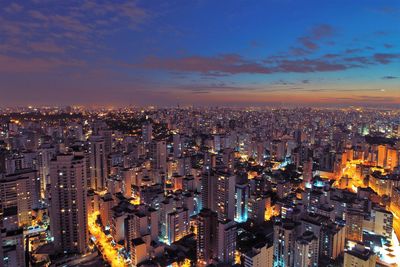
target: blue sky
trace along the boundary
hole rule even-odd
[[[400,99],[400,1],[344,1],[270,0],[264,1],[242,0],[218,1],[194,0],[152,1],[64,1],[32,0],[28,1],[1,1],[0,20],[0,92],[3,96],[0,100],[0,105],[50,104],[127,105],[173,105],[177,104],[216,105],[262,105],[272,103],[307,104],[350,104],[399,106]]]

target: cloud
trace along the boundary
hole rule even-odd
[[[13,3],[0,11],[0,38],[2,41],[2,47],[10,51],[21,54],[32,52],[49,53],[62,52],[79,47],[79,52],[91,51],[92,52],[103,48],[102,43],[106,36],[119,30],[123,29],[138,30],[143,25],[151,19],[152,15],[148,10],[139,6],[137,1],[126,0],[122,0],[114,3],[103,1],[67,1],[61,5],[54,4],[50,1],[37,1],[28,5],[25,1],[19,4]],[[8,14],[14,12],[19,12],[18,16]]]
[[[276,81],[270,84],[277,85],[294,85],[295,83],[280,79],[281,80]]]
[[[8,13],[17,13],[21,11],[22,11],[23,7],[20,5],[16,3],[12,3],[4,9]]]
[[[294,47],[290,49],[290,54],[296,56],[304,56],[310,53],[310,51],[306,49],[299,47]]]
[[[32,43],[29,45],[30,47],[33,51],[49,53],[61,53],[65,52],[65,49],[61,46],[51,41],[46,41],[42,42],[38,42]]]
[[[93,56],[100,52],[106,51],[105,40],[107,36],[120,30],[137,31],[146,23],[151,20],[152,16],[148,10],[138,6],[137,1],[123,0],[113,3],[102,1],[67,1],[62,4],[56,4],[51,1],[36,1],[32,3],[22,1],[11,4],[0,11],[0,72],[10,74],[34,74],[48,75],[47,79],[62,71],[63,75],[74,78],[73,72],[82,72],[90,60],[87,55]],[[92,71],[85,69],[85,75],[89,76]]]
[[[203,90],[197,91],[193,90],[192,93],[195,94],[209,94],[213,92],[210,91],[201,91]]]
[[[330,59],[337,58],[341,55],[337,54],[334,54],[328,53],[330,54],[326,54],[322,57]]]
[[[319,39],[332,36],[334,34],[334,30],[333,27],[327,24],[322,24],[313,28],[311,32],[311,37],[317,40],[319,40]]]
[[[394,76],[383,76],[382,79],[389,80],[393,79],[397,79],[400,77]]]
[[[283,60],[279,62],[275,72],[297,72],[299,73],[318,72],[335,71],[344,70],[350,67],[349,66],[341,63],[336,63],[322,60],[318,59],[301,59],[299,60]]]
[[[174,89],[183,90],[189,90],[193,92],[212,92],[221,91],[225,92],[240,91],[255,91],[260,89],[258,88],[246,87],[238,86],[234,86],[227,84],[223,82],[216,82],[218,83],[202,84],[190,84],[174,87]]]
[[[360,63],[365,65],[370,64],[372,63],[369,57],[361,56],[358,56],[354,57],[344,58],[345,61],[349,62],[353,62]]]
[[[48,21],[48,17],[41,12],[37,10],[30,10],[29,12],[28,10],[28,15],[30,15],[30,17],[37,20],[46,21],[46,22]]]
[[[214,57],[194,56],[179,58],[160,58],[152,56],[146,58],[140,66],[149,69],[158,69],[171,71],[194,72],[205,74],[216,74],[225,73],[229,74],[252,73],[261,73],[265,74],[273,72],[271,69],[259,63],[243,59],[242,57],[236,54],[225,54]]]
[[[345,52],[347,54],[352,54],[357,53],[362,51],[363,50],[359,48],[355,48],[353,49],[346,49]]]
[[[327,38],[333,36],[335,31],[334,31],[333,27],[327,24],[320,24],[322,25],[318,25],[311,29],[310,33],[307,35],[299,37],[298,40],[301,45],[308,50],[311,51],[318,50],[319,46],[317,42],[325,38]],[[302,50],[297,50],[297,52],[301,51]]]
[[[326,61],[319,59],[306,59],[290,60],[286,59],[280,60],[276,60],[274,63],[269,65],[260,63],[256,61],[247,60],[236,54],[228,54],[214,57],[194,56],[179,58],[166,58],[148,57],[137,67],[141,67],[149,69],[154,69],[171,71],[190,72],[205,74],[223,73],[230,74],[267,74],[283,72],[296,72],[300,73],[333,71],[344,70],[350,67],[344,64]]]
[[[310,50],[316,50],[318,47],[318,45],[311,39],[307,36],[303,36],[298,39],[301,44],[305,47]]]
[[[81,67],[86,64],[82,61],[78,60],[64,59],[46,58],[48,59],[40,58],[18,58],[0,54],[0,72],[7,73],[20,73],[45,72],[54,71],[59,68],[66,67]]]
[[[397,97],[387,96],[389,97],[378,96],[363,95],[359,96],[355,96],[355,98],[362,101],[377,102],[395,102],[399,100],[399,98]]]
[[[172,72],[179,72],[198,73],[209,76],[222,76],[240,74],[261,74],[284,73],[301,73],[324,72],[340,71],[353,68],[366,67],[364,66],[379,64],[388,64],[395,60],[400,58],[400,54],[378,53],[368,56],[360,56],[346,57],[346,51],[344,55],[334,54],[326,54],[320,57],[310,58],[293,59],[289,56],[284,56],[270,57],[261,61],[246,59],[237,54],[226,54],[214,56],[198,56],[196,55],[184,57],[170,58],[164,58],[153,56],[146,57],[140,64],[128,64],[124,63],[121,65],[127,67],[142,68],[156,70],[162,70]]]
[[[378,62],[382,64],[388,64],[392,62],[393,60],[398,59],[400,58],[400,54],[381,53],[380,53],[377,53],[373,55],[374,59]]]

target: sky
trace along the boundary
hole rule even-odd
[[[0,0],[0,106],[39,105],[141,106],[146,105],[170,106],[181,105],[241,106],[264,105],[356,105],[400,107],[400,0],[317,0],[118,0],[114,1],[38,0],[10,1]]]

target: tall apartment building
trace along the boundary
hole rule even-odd
[[[33,170],[29,169],[21,169],[12,174],[7,175],[0,179],[0,199],[2,204],[2,208],[5,209],[15,208],[18,216],[18,222],[19,226],[26,226],[31,224],[32,216],[32,209],[37,208],[38,204],[40,188],[40,184],[37,178],[37,172]]]
[[[66,253],[84,253],[87,249],[88,235],[86,198],[87,196],[85,158],[82,156],[75,156],[72,154],[61,154],[51,161],[50,166],[51,188],[50,214],[51,222],[51,230],[54,238],[55,250]]]
[[[186,208],[178,207],[180,208],[176,208],[173,212],[167,214],[167,230],[168,242],[171,243],[175,242],[179,240],[185,236],[189,234],[190,229],[189,218],[189,213],[187,208]]]
[[[336,224],[328,224],[322,226],[321,230],[321,234],[319,252],[320,256],[327,257],[334,260],[344,251],[345,243],[345,226],[341,226]]]
[[[219,261],[225,263],[233,263],[234,261],[236,245],[236,222],[228,219],[227,220],[218,222],[218,244],[217,248],[218,248],[217,256]]]
[[[370,250],[361,245],[357,245],[350,250],[346,251],[344,255],[344,264],[343,266],[366,267],[376,267],[377,255],[375,254]]]
[[[273,256],[274,250],[273,243],[271,243],[265,242],[267,243],[263,243],[257,244],[249,251],[243,255],[244,257],[244,266],[247,267],[273,267],[274,259],[273,261]]]
[[[95,190],[102,191],[106,188],[107,174],[107,157],[105,147],[105,142],[103,138],[99,136],[91,136],[89,140],[90,145],[89,147],[90,167],[91,183],[90,187]]]
[[[217,213],[212,211],[209,209],[202,209],[198,215],[197,230],[198,231],[197,236],[197,255],[198,263],[204,266],[212,262],[210,261],[217,256],[218,237],[217,228],[218,221],[217,218]]]
[[[373,220],[373,232],[377,234],[385,237],[389,240],[392,240],[393,226],[393,219],[394,221],[393,215],[390,211],[386,211],[384,208],[374,207],[371,212],[371,216]]]
[[[217,173],[216,180],[217,178],[216,185],[216,204],[215,211],[217,211],[219,220],[223,221],[227,219],[234,220],[235,210],[235,204],[234,200],[235,196],[235,189],[236,177],[228,173],[223,173],[219,172],[221,173]]]
[[[155,170],[166,173],[167,169],[167,157],[166,142],[163,140],[153,140],[150,144],[149,150],[151,165],[152,169]]]
[[[249,191],[249,187],[247,183],[243,184],[236,184],[235,189],[235,221],[239,222],[243,222],[247,221],[248,217],[248,207]]]
[[[351,210],[351,209],[346,212],[345,217],[346,215],[346,239],[353,240],[351,241],[361,242],[362,240],[362,233],[364,216],[363,212],[361,212],[357,210]]]
[[[146,143],[150,143],[152,139],[153,134],[153,130],[152,123],[148,122],[146,122],[142,127],[142,137],[144,142]]]
[[[280,222],[275,223],[274,228],[274,252],[275,266],[278,267],[294,266],[295,243],[296,237],[297,224],[293,221],[285,219]]]
[[[202,174],[201,181],[201,199],[202,207],[208,209],[214,209],[214,203],[216,188],[216,178],[211,170],[207,170]]]
[[[319,249],[319,241],[317,236],[315,236],[313,232],[307,231],[297,238],[295,243],[294,260],[294,267],[318,267]]]

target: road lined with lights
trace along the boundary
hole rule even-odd
[[[128,266],[123,257],[119,253],[120,245],[112,245],[110,240],[102,230],[100,226],[96,223],[97,217],[98,219],[99,212],[94,212],[88,216],[88,223],[90,235],[94,237],[94,241],[97,247],[103,256],[104,260],[108,262],[112,267],[121,267]]]
[[[392,241],[390,245],[390,250],[392,250],[390,257],[385,254],[389,253],[383,249],[379,251],[382,255],[382,259],[384,262],[389,264],[400,263],[400,245],[399,241],[400,239],[400,217],[396,213],[391,206],[385,208],[390,211],[393,215],[393,234]],[[357,193],[359,187],[365,187],[361,178],[357,173],[357,165],[362,164],[367,164],[369,163],[362,160],[352,160],[347,162],[345,167],[342,170],[341,174],[337,177],[338,179],[334,184],[335,187],[340,187],[339,179],[344,176],[351,178],[351,184],[347,185],[347,189]],[[379,168],[371,167],[372,170],[380,170]],[[340,189],[344,189],[343,187]]]

